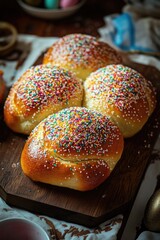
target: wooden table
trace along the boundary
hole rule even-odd
[[[117,0],[108,1],[98,0],[88,0],[84,6],[75,14],[71,16],[64,19],[56,20],[46,20],[33,17],[24,12],[17,3],[16,1],[4,0],[6,1],[0,1],[0,6],[1,12],[0,16],[2,21],[7,21],[15,26],[19,34],[32,34],[40,36],[47,36],[60,37],[72,33],[83,33],[99,37],[98,31],[96,30],[104,25],[103,17],[109,14],[116,13],[120,13],[125,2]],[[118,238],[120,238],[133,202],[132,200],[129,205],[125,209],[124,215],[124,219],[121,230],[120,230]],[[144,167],[144,169],[146,165],[146,161]],[[141,70],[144,71],[144,69]]]

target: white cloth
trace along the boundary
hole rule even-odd
[[[5,219],[14,217],[15,218],[22,218],[30,220],[37,224],[45,230],[51,240],[85,240],[83,239],[90,240],[105,240],[103,239],[112,240],[116,240],[117,238],[117,234],[121,226],[122,220],[123,219],[122,215],[119,215],[105,222],[94,228],[89,228],[79,225],[63,221],[57,220],[54,218],[49,217],[41,215],[37,215],[27,211],[21,209],[15,208],[8,206],[0,197],[0,220],[4,220]]]
[[[160,234],[158,233],[151,232],[147,231],[145,231],[141,233],[137,239],[138,240],[160,240]]]
[[[156,18],[146,15],[145,16],[141,15],[140,8],[142,11],[142,7],[138,8],[139,4],[135,5],[126,5],[123,10],[122,14],[115,14],[104,17],[105,25],[98,29],[100,36],[101,40],[107,42],[117,49],[124,52],[128,52],[132,51],[132,54],[128,54],[130,60],[140,63],[153,66],[160,70],[160,19]],[[159,13],[160,18],[160,5],[158,9]],[[147,4],[146,9],[148,9],[150,5]],[[140,10],[135,11],[135,7]],[[145,5],[143,5],[143,9],[145,9]],[[138,55],[134,53],[138,51]],[[155,53],[157,55],[155,58]]]
[[[10,87],[22,74],[26,70],[36,61],[39,56],[45,52],[47,48],[51,46],[58,38],[54,37],[40,37],[32,35],[24,35],[18,34],[17,44],[12,54],[8,58],[4,59],[5,58],[1,59],[0,57],[0,68],[4,73],[4,78],[7,86]]]

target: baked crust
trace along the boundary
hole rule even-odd
[[[81,106],[83,97],[83,88],[82,81],[78,79],[71,73],[66,70],[56,67],[52,67],[45,65],[39,65],[29,68],[12,87],[6,100],[4,107],[4,119],[6,123],[13,131],[25,134],[30,134],[31,130],[41,121],[49,115],[58,111],[64,108],[74,106]]]
[[[119,53],[106,43],[99,41],[94,37],[88,35],[82,34],[71,34],[65,36],[61,38],[50,47],[47,52],[44,56],[43,61],[44,65],[49,63],[55,66],[59,66],[70,71],[74,72],[78,78],[85,80],[88,75],[92,72],[96,70],[109,64],[113,64],[122,63],[121,57]]]
[[[61,186],[78,190],[83,191],[94,189],[107,179],[110,174],[121,157],[123,151],[124,143],[123,137],[118,127],[114,124],[106,117],[98,113],[82,107],[72,107],[63,110],[55,114],[51,115],[40,123],[31,133],[23,149],[21,157],[21,165],[24,173],[33,180],[42,182],[54,185]]]
[[[154,110],[156,105],[156,94],[151,82],[147,81],[141,74],[134,70],[126,66],[120,64],[118,65],[112,64],[98,70],[94,72],[88,77],[84,83],[84,99],[83,106],[87,107],[88,109],[95,110],[109,117],[119,127],[122,132],[124,137],[130,137],[134,135],[141,130],[144,125]]]

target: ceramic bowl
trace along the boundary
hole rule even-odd
[[[78,11],[81,8],[85,2],[85,0],[81,0],[79,3],[72,7],[70,7],[63,9],[49,9],[33,7],[25,3],[21,0],[17,0],[17,1],[23,10],[33,16],[45,19],[59,19],[70,16],[71,15]]]
[[[20,218],[8,218],[0,221],[0,239],[7,240],[11,239],[14,240],[37,240],[49,240],[49,238],[46,232],[37,224],[29,220]]]

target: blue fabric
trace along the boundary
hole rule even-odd
[[[118,47],[123,50],[134,50],[149,51],[153,52],[153,50],[149,48],[145,48],[140,46],[136,46],[135,31],[134,22],[131,15],[127,13],[124,13],[112,19],[114,27],[115,27],[115,32],[113,33],[112,31],[111,36],[112,40],[114,44]]]
[[[47,9],[57,9],[59,4],[59,1],[57,0],[44,0],[44,4]]]

